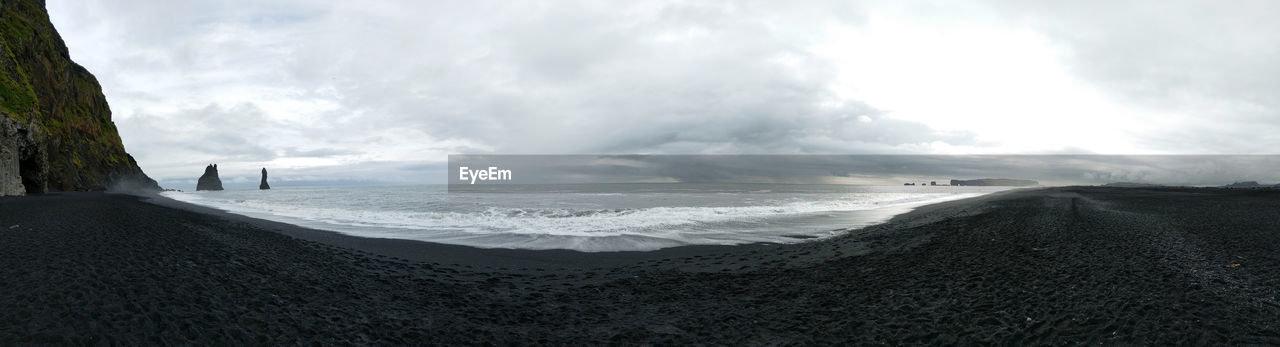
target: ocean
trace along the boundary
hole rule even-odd
[[[255,189],[162,193],[167,197],[243,215],[363,237],[405,239],[488,248],[541,249],[567,249],[589,252],[612,251],[643,251],[687,245],[728,245],[763,242],[794,243],[835,236],[854,228],[880,223],[922,205],[983,195],[1009,187],[898,186],[656,183],[634,184],[503,185],[476,192],[449,192],[446,185],[367,187],[281,187],[268,190]]]

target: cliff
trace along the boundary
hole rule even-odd
[[[206,167],[204,174],[200,178],[199,176],[196,189],[197,191],[208,190],[223,190],[223,187],[219,177],[216,164],[211,164]]]
[[[159,190],[159,186],[140,169],[134,159],[125,150],[111,116],[111,111],[95,77],[82,67],[70,60],[67,48],[50,21],[42,0],[0,0],[0,127],[0,195],[36,194],[51,191],[75,191],[117,189]]]
[[[1031,186],[1038,185],[1038,182],[1033,180],[1008,179],[994,178],[982,178],[984,179],[966,180],[951,180],[950,185],[955,186]]]

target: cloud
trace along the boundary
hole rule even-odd
[[[161,177],[178,177],[211,161],[246,166],[319,167],[381,161],[440,163],[446,153],[743,153],[912,152],[936,143],[965,144],[973,140],[963,132],[935,132],[925,125],[885,117],[871,106],[830,93],[835,66],[806,50],[825,25],[861,21],[856,6],[777,6],[768,2],[724,4],[679,3],[509,2],[360,4],[337,2],[222,3],[52,2],[51,16],[68,41],[74,58],[99,74],[128,147],[148,172]]]
[[[1245,1],[1226,4],[1194,1],[1162,1],[1029,3],[1014,1],[999,1],[995,7],[1004,18],[1015,19],[1052,39],[1062,50],[1063,65],[1076,75],[1104,91],[1113,100],[1134,105],[1151,112],[1151,116],[1140,119],[1142,126],[1131,130],[1129,135],[1144,146],[1172,153],[1277,153],[1274,149],[1280,139],[1280,88],[1280,67],[1273,62],[1280,60],[1280,23],[1269,15],[1280,10],[1280,3],[1264,1]]]
[[[1280,27],[1265,16],[1278,6],[1265,2],[1224,5],[1193,2],[1080,2],[1049,4],[1000,1],[969,3],[833,2],[542,2],[348,2],[280,1],[179,2],[90,0],[49,2],[50,16],[67,42],[73,58],[96,74],[103,85],[126,146],[148,173],[161,179],[185,179],[211,161],[226,167],[294,169],[321,180],[328,171],[356,181],[390,176],[360,169],[374,166],[402,176],[396,167],[441,168],[448,153],[842,153],[1272,153],[1280,136],[1280,88],[1277,41]]]
[[[355,151],[333,148],[321,148],[309,150],[301,150],[295,147],[286,147],[283,152],[283,156],[292,157],[300,157],[321,158],[354,154],[359,153]]]

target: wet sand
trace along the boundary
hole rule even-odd
[[[412,241],[360,238],[228,214],[162,198],[100,193],[60,194],[0,200],[0,344],[26,343],[223,344],[266,343],[418,344],[429,343],[627,344],[640,343],[782,344],[787,343],[1149,343],[1280,343],[1280,191],[1256,190],[1069,187],[1014,191],[926,206],[876,226],[851,231],[845,236],[791,245],[702,246],[643,252],[595,253],[480,249]]]

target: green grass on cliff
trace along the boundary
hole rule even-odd
[[[15,81],[6,74],[0,74],[0,106],[11,115],[21,121],[25,122],[28,115],[33,112],[37,104],[37,99],[29,84],[24,81]]]
[[[0,54],[4,54],[7,61],[0,63],[0,104],[11,115],[24,122],[36,109],[38,102],[36,95],[23,68],[18,64],[11,47],[20,47],[27,44],[33,39],[41,39],[45,38],[22,17],[6,14],[0,21],[0,46],[4,47]]]
[[[97,81],[89,72],[69,59],[66,48],[48,18],[43,1],[33,0],[0,0],[0,114],[6,114],[24,123],[35,120],[51,138],[47,149],[49,169],[49,186],[61,190],[100,188],[111,182],[113,173],[139,169],[131,163],[115,126],[110,118],[111,113]]]

